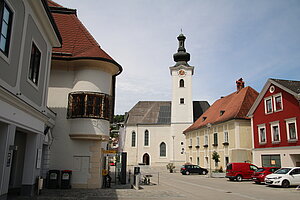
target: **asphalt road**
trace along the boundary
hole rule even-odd
[[[173,199],[203,199],[207,200],[214,199],[212,200],[220,199],[224,200],[228,199],[233,200],[248,200],[270,200],[268,199],[277,200],[300,200],[300,190],[298,190],[294,187],[290,188],[285,188],[271,187],[264,185],[260,185],[256,184],[251,181],[233,182],[229,181],[225,178],[209,178],[205,176],[201,175],[182,175],[179,173],[169,174],[171,173],[161,173],[159,180],[160,190],[164,189],[170,193],[173,193]]]

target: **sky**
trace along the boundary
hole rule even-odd
[[[174,66],[173,54],[177,52],[178,44],[177,36],[182,32],[186,37],[185,48],[191,55],[190,65],[195,67],[192,86],[194,100],[207,101],[211,104],[222,96],[226,96],[236,90],[235,80],[243,78],[246,86],[250,86],[260,92],[269,78],[274,78],[290,80],[300,80],[300,0],[294,0],[108,0],[56,0],[60,5],[77,10],[77,16],[97,41],[103,50],[122,66],[123,72],[117,77],[115,114],[123,114],[128,111],[139,101],[171,101],[171,79],[169,67]]]

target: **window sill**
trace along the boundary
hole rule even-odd
[[[272,144],[279,144],[281,142],[279,141],[272,141]]]
[[[217,144],[212,144],[212,146],[216,147],[217,146],[219,145]]]
[[[195,148],[197,148],[197,149],[201,147],[198,145],[196,145]]]
[[[259,142],[259,145],[265,145],[267,143],[265,142]]]
[[[192,148],[191,144],[190,146],[187,147]]]
[[[206,144],[202,146],[205,148],[207,148],[209,146]]]
[[[229,144],[229,142],[223,142],[224,147],[225,146],[228,146]]]
[[[289,142],[287,143],[294,143],[298,142],[298,139],[291,139],[287,141]]]

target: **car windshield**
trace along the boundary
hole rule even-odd
[[[273,173],[276,174],[286,174],[292,169],[290,168],[282,168],[280,169]]]
[[[262,172],[266,170],[263,168],[259,168],[255,171],[258,172]]]

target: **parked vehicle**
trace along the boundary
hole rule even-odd
[[[281,168],[275,167],[261,167],[263,168],[258,168],[252,175],[252,179],[255,183],[259,184],[263,182],[264,182],[266,176],[273,173],[277,170]]]
[[[188,175],[194,173],[205,175],[208,173],[208,170],[204,168],[202,168],[199,166],[198,165],[186,164],[187,165],[183,165],[180,170],[180,171],[182,174],[183,175]]]
[[[230,181],[237,180],[237,181],[241,181],[244,179],[251,179],[251,177],[254,171],[255,171],[259,168],[258,167],[252,164],[248,163],[228,163],[226,169],[226,178],[229,178]]]
[[[300,185],[300,167],[288,167],[286,168],[282,168],[278,170],[272,174],[267,175],[265,179],[265,183],[268,185],[272,185],[285,187],[286,188],[290,186],[291,185]]]

